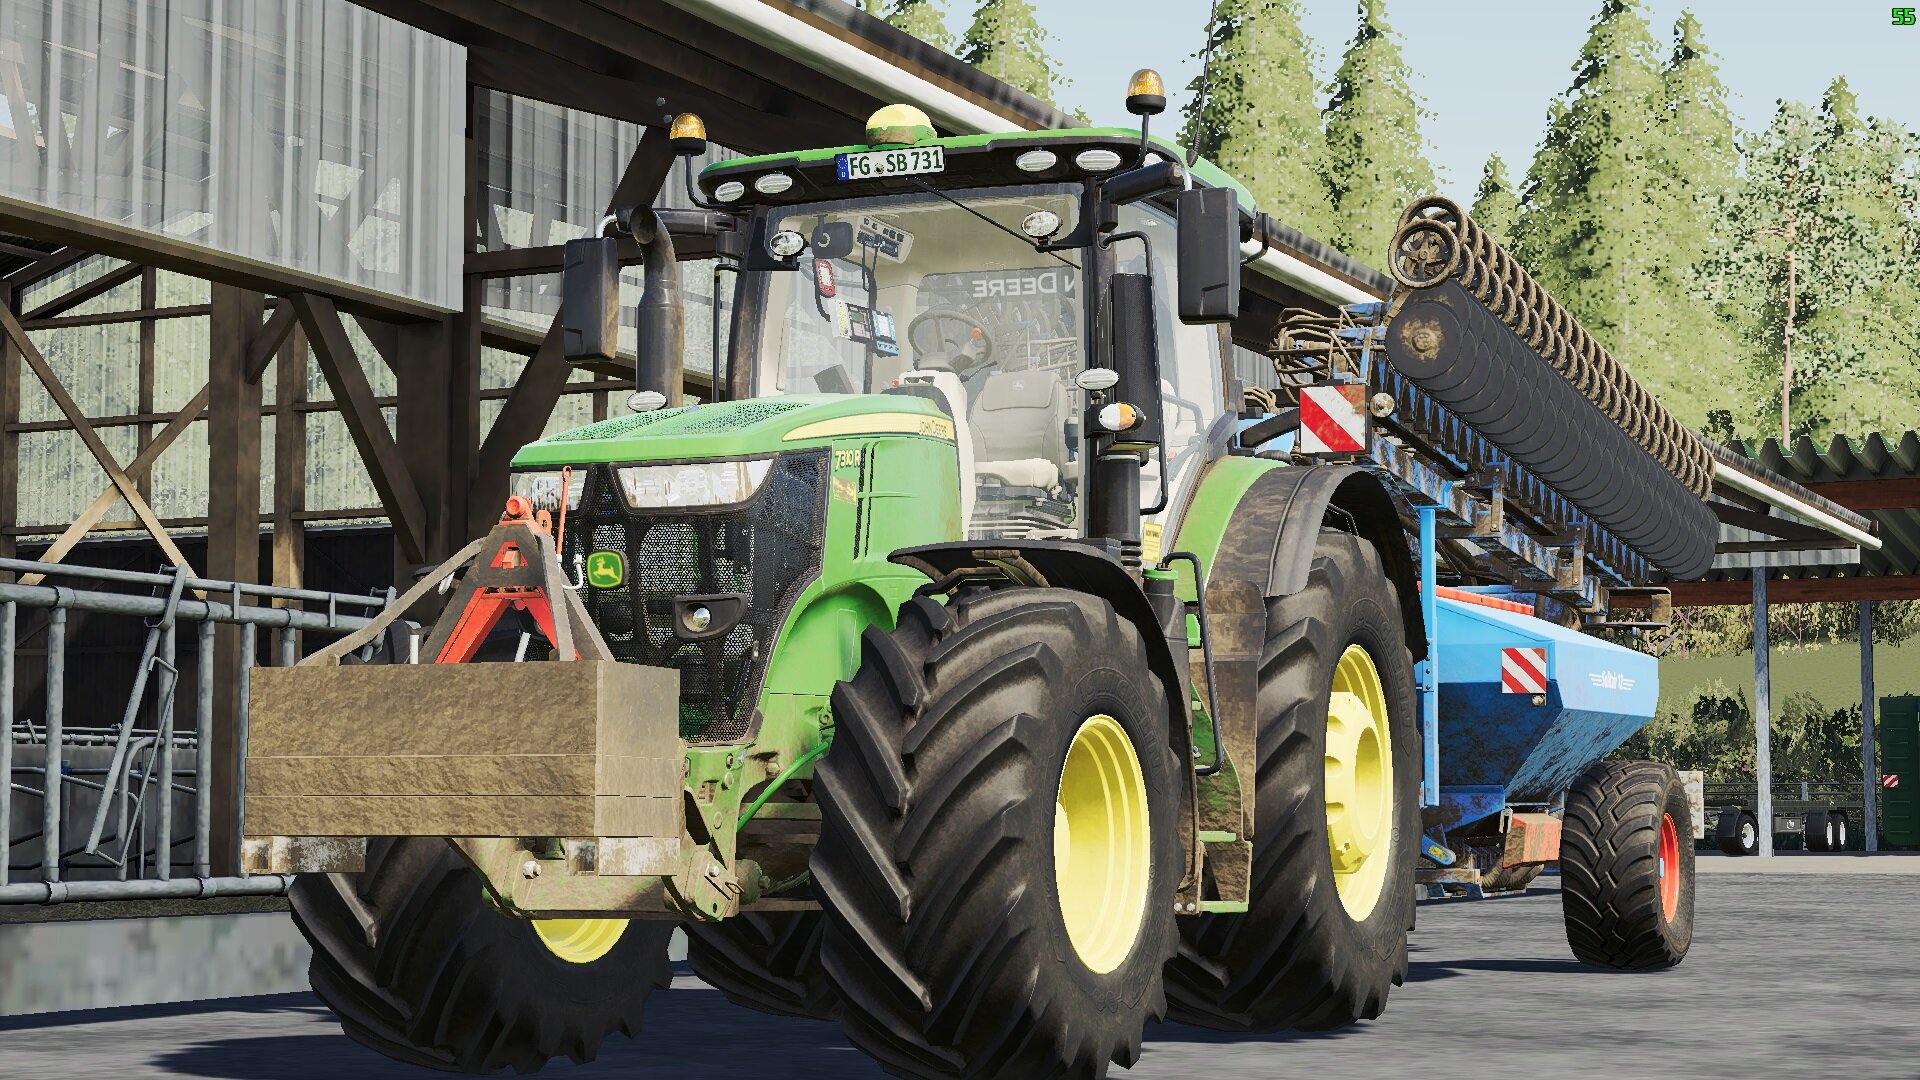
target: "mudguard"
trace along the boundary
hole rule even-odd
[[[1417,589],[1418,577],[1406,533],[1385,486],[1367,471],[1345,464],[1273,468],[1256,478],[1234,508],[1208,571],[1209,582],[1232,580],[1264,585],[1264,596],[1286,596],[1305,587],[1310,572],[1316,534],[1323,525],[1340,528],[1370,541],[1379,551],[1385,571],[1396,588],[1406,629],[1407,643],[1415,661],[1425,659],[1427,639]]]

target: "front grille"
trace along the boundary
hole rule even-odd
[[[609,589],[587,587],[581,591],[587,609],[617,660],[678,669],[680,673],[679,730],[687,742],[734,742],[747,734],[777,634],[796,595],[819,571],[824,533],[827,452],[823,450],[781,455],[753,499],[740,505],[710,509],[629,509],[615,484],[612,466],[590,466],[579,511],[568,520],[561,562],[569,576],[592,551],[619,551],[627,567],[624,583]],[[747,595],[745,615],[727,634],[702,642],[681,641],[674,633],[674,601],[677,596],[738,592]]]

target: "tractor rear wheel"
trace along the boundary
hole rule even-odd
[[[1381,1014],[1391,987],[1405,981],[1407,929],[1413,924],[1413,872],[1418,850],[1420,757],[1412,669],[1397,595],[1372,544],[1339,530],[1321,529],[1306,588],[1268,601],[1268,624],[1258,692],[1257,762],[1235,764],[1256,785],[1254,849],[1249,910],[1180,920],[1182,947],[1167,971],[1170,1014],[1182,1022],[1224,1030],[1331,1029]]]
[[[771,1014],[830,1020],[837,1012],[838,998],[820,962],[820,941],[824,922],[819,911],[746,912],[716,923],[689,923],[684,926],[688,939],[688,959],[693,972],[736,1004]]]
[[[1097,1078],[1138,1058],[1144,1022],[1163,1013],[1162,969],[1174,946],[1172,905],[1182,868],[1175,818],[1183,783],[1169,739],[1168,702],[1138,631],[1102,599],[1066,590],[1021,588],[962,597],[945,607],[926,597],[908,602],[893,634],[868,629],[857,674],[834,690],[835,739],[816,776],[823,830],[810,864],[827,919],[822,958],[842,997],[842,1023],[850,1039],[896,1076],[924,1078]]]
[[[1659,763],[1603,761],[1594,763],[1574,781],[1566,796],[1559,864],[1564,917],[1569,943],[1576,957],[1587,964],[1622,970],[1671,968],[1687,955],[1693,927],[1695,859],[1689,805],[1684,785],[1675,770]]]
[[[289,893],[294,922],[314,948],[309,974],[313,988],[355,1041],[401,1062],[454,1072],[534,1071],[559,1055],[580,1063],[593,1060],[605,1038],[616,1032],[630,1036],[637,1031],[648,994],[672,981],[666,950],[673,923],[618,920],[524,920],[501,913],[485,899],[482,880],[450,843],[437,837],[371,838],[364,872],[351,875],[300,875]]]

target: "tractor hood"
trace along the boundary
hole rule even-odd
[[[703,404],[623,416],[546,437],[523,448],[512,461],[515,468],[606,462],[673,461],[720,459],[824,445],[841,438],[886,435],[916,436],[953,442],[956,434],[952,420],[924,398],[880,393],[876,395],[800,395]]]

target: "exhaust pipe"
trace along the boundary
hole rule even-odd
[[[651,209],[633,208],[610,214],[602,221],[602,236],[572,240],[565,245],[562,299],[563,352],[568,362],[580,365],[618,363],[620,281],[623,241],[630,238],[640,244],[643,266],[643,292],[637,306],[636,391],[661,393],[670,408],[683,403],[684,373],[684,313],[675,251],[670,232]]]

